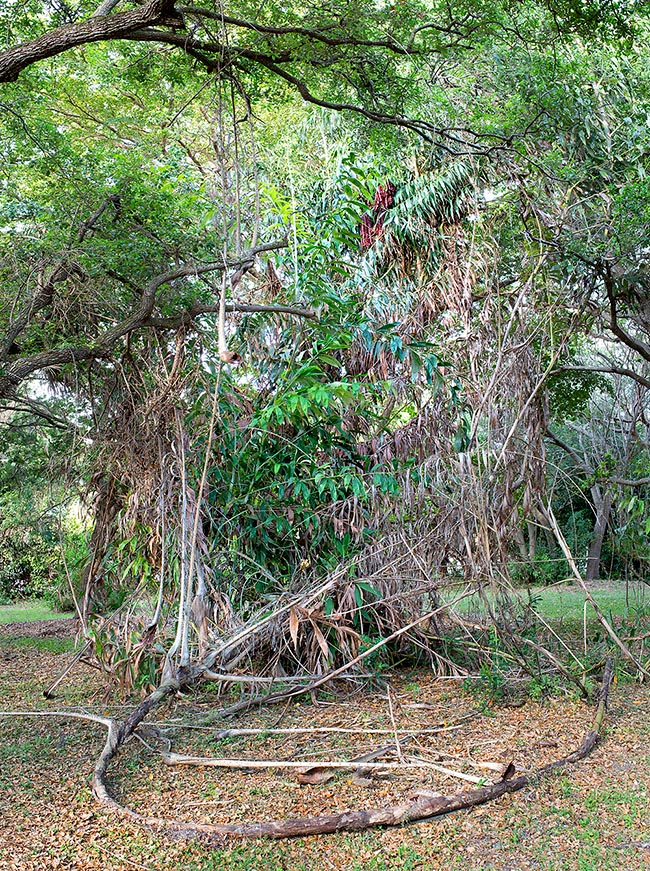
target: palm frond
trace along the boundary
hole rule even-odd
[[[416,221],[424,222],[430,227],[458,224],[467,214],[471,181],[470,167],[465,163],[457,162],[449,166],[442,172],[422,175],[400,186],[395,193],[393,209],[386,215],[385,224],[394,233],[399,236],[408,234],[408,229]]]
[[[424,277],[423,271],[433,276],[444,256],[444,242],[446,234],[458,227],[470,210],[472,186],[472,168],[463,162],[456,162],[437,172],[428,172],[401,185],[396,189],[391,207],[383,211],[374,224],[374,242],[367,252],[365,273],[375,281],[390,274],[393,281],[397,275],[401,283],[414,276],[418,285]]]

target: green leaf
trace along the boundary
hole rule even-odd
[[[375,597],[377,599],[381,599],[381,592],[375,587],[368,582],[360,581],[356,581],[355,584],[359,589],[364,591]]]

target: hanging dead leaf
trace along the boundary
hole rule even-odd
[[[325,659],[329,658],[330,651],[329,646],[320,629],[316,623],[312,621],[313,630],[316,639]]]
[[[289,623],[290,635],[295,649],[297,649],[297,644],[299,625],[299,617],[296,610],[292,608],[289,614]]]

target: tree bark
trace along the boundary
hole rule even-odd
[[[146,4],[130,11],[111,15],[92,17],[84,21],[62,26],[48,32],[39,37],[0,53],[0,83],[15,81],[23,70],[31,65],[47,58],[53,57],[81,45],[125,37],[131,32],[140,28],[157,24],[174,16],[174,0],[150,0]],[[176,16],[177,24],[181,24],[180,18]]]
[[[608,490],[603,495],[596,484],[592,489],[596,511],[596,519],[591,541],[589,545],[585,575],[585,582],[595,581],[599,579],[602,548],[612,506],[612,493]]]

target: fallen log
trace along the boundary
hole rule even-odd
[[[314,817],[252,823],[212,824],[191,823],[142,815],[122,805],[112,797],[106,783],[108,766],[123,744],[152,709],[179,686],[177,681],[163,685],[146,699],[120,727],[110,723],[105,746],[96,764],[93,779],[93,792],[98,801],[116,813],[146,827],[178,837],[200,838],[214,845],[222,845],[232,838],[283,838],[346,831],[362,830],[377,826],[392,826],[429,818],[472,807],[494,800],[505,794],[518,791],[540,778],[582,760],[590,754],[598,742],[602,729],[612,677],[612,661],[608,658],[605,667],[593,726],[576,750],[560,759],[543,766],[531,774],[509,777],[512,773],[509,767],[500,781],[490,785],[449,796],[426,796],[394,806],[353,811]]]

